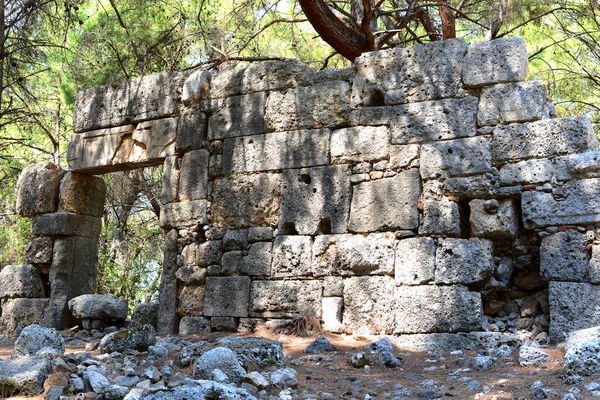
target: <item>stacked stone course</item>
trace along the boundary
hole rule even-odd
[[[205,331],[211,328],[233,330],[269,321],[273,324],[298,317],[319,318],[326,330],[396,334],[420,344],[427,338],[449,343],[457,332],[486,332],[488,322],[510,323],[506,331],[525,330],[537,334],[549,328],[553,340],[561,340],[567,330],[600,324],[600,312],[589,310],[600,281],[595,225],[600,219],[600,156],[590,122],[584,117],[557,118],[541,81],[523,82],[527,72],[527,54],[523,38],[512,38],[468,45],[459,39],[363,54],[350,69],[317,71],[297,61],[267,62],[219,73],[164,73],[78,93],[74,127],[67,154],[71,171],[97,174],[164,163],[160,225],[168,231],[160,298],[159,333]]]

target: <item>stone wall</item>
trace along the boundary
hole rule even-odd
[[[527,72],[527,54],[521,37],[468,45],[459,39],[363,54],[350,69],[316,71],[296,61],[261,63],[225,72],[164,73],[78,93],[73,135],[69,141],[68,160],[71,171],[98,174],[164,163],[161,224],[167,233],[160,299],[160,333],[247,329],[263,322],[275,326],[298,317],[318,318],[328,331],[396,334],[420,342],[429,335],[445,342],[456,332],[523,332],[538,336],[548,329],[553,340],[561,340],[567,330],[600,324],[600,307],[593,307],[600,282],[600,256],[595,225],[600,219],[600,154],[590,122],[584,117],[557,118],[542,81],[523,82]]]

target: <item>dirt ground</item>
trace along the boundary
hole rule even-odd
[[[429,389],[435,389],[445,397],[452,397],[458,399],[534,399],[534,390],[531,385],[537,381],[543,381],[543,388],[550,389],[548,399],[560,399],[574,387],[578,387],[582,393],[574,394],[577,399],[592,398],[592,394],[586,390],[584,385],[595,380],[589,379],[578,385],[565,384],[562,378],[563,353],[562,349],[547,349],[552,356],[550,361],[541,367],[519,367],[517,359],[518,355],[514,354],[510,357],[497,359],[494,366],[490,370],[481,372],[469,371],[455,372],[461,368],[456,362],[460,357],[475,356],[475,352],[469,351],[461,355],[433,354],[399,351],[394,353],[403,360],[403,367],[392,369],[377,365],[376,357],[366,352],[373,365],[366,370],[353,368],[348,363],[351,354],[363,351],[362,347],[371,341],[353,339],[348,336],[329,334],[325,335],[338,350],[334,353],[325,353],[305,359],[304,348],[315,339],[274,334],[268,331],[262,331],[254,335],[282,341],[286,358],[285,365],[294,368],[300,385],[294,390],[301,398],[303,393],[318,394],[324,392],[332,394],[334,399],[364,399],[367,394],[376,399],[387,399],[394,390],[394,385],[399,384],[412,391],[415,398],[419,398],[418,394]],[[15,340],[0,341],[0,357],[9,357]],[[190,340],[216,340],[225,334],[211,334],[184,338]],[[86,351],[82,345],[78,347],[67,347],[66,353]],[[479,385],[471,383],[472,389],[468,386],[471,381],[477,381]],[[43,399],[42,395],[27,399]],[[447,380],[450,375],[455,375],[456,379]],[[23,397],[13,397],[10,399],[23,399]]]

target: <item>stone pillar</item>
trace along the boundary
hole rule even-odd
[[[178,252],[177,247],[178,231],[174,229],[167,234],[163,252],[164,254],[163,268],[161,277],[159,301],[158,326],[158,333],[162,335],[176,334],[178,330],[177,303],[177,282],[176,273],[178,268],[177,259]]]

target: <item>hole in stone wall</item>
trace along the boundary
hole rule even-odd
[[[295,227],[295,223],[293,222],[285,222],[283,226],[284,234],[287,235],[298,235],[298,233]]]
[[[462,238],[469,238],[470,234],[470,208],[468,200],[463,200],[458,203],[459,207],[460,227],[460,234]]]
[[[379,90],[376,90],[371,93],[368,106],[383,106],[385,105],[385,101],[383,93]]]
[[[323,234],[331,234],[331,223],[330,219],[326,218],[320,221],[318,229],[318,233]]]
[[[310,184],[312,180],[309,174],[301,174],[300,177],[300,181],[306,184]]]

